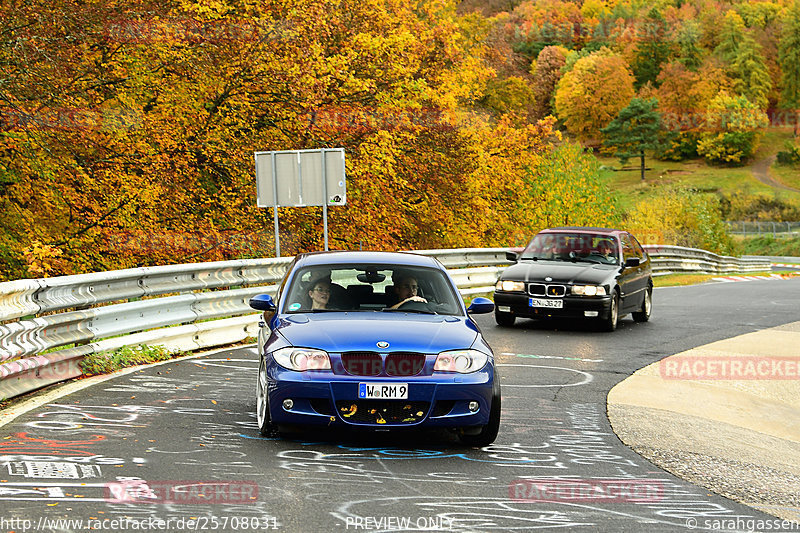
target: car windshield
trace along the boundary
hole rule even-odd
[[[603,264],[619,264],[618,240],[613,236],[605,234],[581,233],[566,233],[538,233],[522,252],[522,259],[530,259],[573,262],[582,261]]]
[[[288,313],[299,313],[341,311],[388,311],[456,315],[463,315],[459,293],[442,271],[432,268],[377,264],[347,265],[336,264],[332,265],[317,265],[300,269],[293,275],[282,310]],[[409,297],[409,302],[403,303]]]

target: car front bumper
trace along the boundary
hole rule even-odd
[[[389,428],[412,427],[433,427],[452,428],[488,425],[495,375],[492,363],[488,364],[480,371],[469,374],[439,373],[429,376],[393,377],[371,376],[346,376],[327,371],[298,372],[285,369],[272,361],[268,366],[268,394],[271,419],[276,425],[321,425],[335,427]],[[408,384],[408,397],[403,399],[368,400],[359,398],[359,383],[376,383],[389,385]],[[479,408],[475,411],[470,409],[470,402],[477,402]],[[285,400],[292,400],[290,409],[284,404]]]
[[[551,300],[559,300],[563,302],[563,308],[533,307],[529,306],[530,296],[520,293],[510,293],[494,292],[494,300],[497,311],[509,313],[517,317],[530,318],[545,318],[549,317],[568,318],[586,318],[596,317],[602,319],[608,318],[611,307],[611,296],[594,296],[590,297],[576,296],[567,296],[560,298],[547,298]]]

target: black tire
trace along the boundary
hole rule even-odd
[[[274,437],[279,435],[277,429],[273,423],[272,425],[269,408],[269,400],[266,385],[267,381],[266,372],[266,362],[262,356],[258,372],[256,397],[257,401],[256,410],[258,427],[262,436],[269,437]]]
[[[492,404],[490,408],[490,415],[488,424],[482,427],[479,433],[475,434],[461,434],[459,437],[461,442],[467,446],[476,447],[484,447],[493,443],[498,435],[501,415],[501,396],[498,381],[496,381],[497,385],[496,390],[493,394],[492,399]],[[496,373],[495,374],[494,380],[500,380]]]
[[[495,311],[495,318],[496,322],[499,326],[506,327],[510,327],[514,325],[516,317],[510,313]]]
[[[652,286],[649,286],[646,291],[643,299],[642,306],[639,311],[633,312],[632,315],[633,319],[637,322],[645,322],[649,321],[651,315],[652,307],[652,293],[653,289]]]
[[[601,320],[601,330],[610,332],[615,331],[617,327],[619,319],[619,291],[614,290],[611,300],[611,307],[607,318]]]

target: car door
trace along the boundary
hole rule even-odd
[[[623,271],[620,280],[621,297],[620,308],[622,312],[628,312],[637,310],[640,306],[642,301],[643,293],[647,286],[649,266],[643,251],[640,247],[636,248],[634,239],[629,233],[621,233],[620,237],[623,253],[622,264],[623,262]],[[635,266],[627,266],[628,259],[637,259],[640,263]]]

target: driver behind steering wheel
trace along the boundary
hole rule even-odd
[[[399,301],[395,304],[389,307],[389,309],[396,309],[408,302],[416,302],[427,303],[428,300],[420,296],[418,296],[419,286],[417,279],[411,275],[403,275],[397,279],[394,285],[394,291],[397,296]]]

